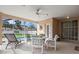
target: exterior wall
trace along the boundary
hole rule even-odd
[[[0,12],[0,46],[2,43],[2,14]]]

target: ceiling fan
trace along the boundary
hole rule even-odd
[[[48,14],[47,13],[43,13],[43,10],[39,8],[37,9],[36,10],[36,15],[39,15],[37,16],[42,15],[48,16]]]

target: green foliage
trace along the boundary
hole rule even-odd
[[[17,26],[21,26],[21,21],[17,20],[15,22],[16,27]]]
[[[21,23],[21,21],[17,20],[15,21],[15,25],[17,28],[18,29],[22,30]]]
[[[12,24],[7,23],[5,24],[4,22],[3,27],[8,28],[13,28],[14,25]]]

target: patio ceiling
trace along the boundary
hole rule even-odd
[[[58,18],[63,17],[64,17],[68,16],[73,17],[79,16],[79,6],[77,5],[25,5],[27,6],[23,5],[0,5],[0,12],[6,13],[6,14],[20,17],[34,20],[35,21],[39,21],[44,20],[48,18],[55,17],[60,17]],[[45,13],[49,14],[47,16],[43,15],[38,16],[37,14],[36,16],[36,11],[39,7],[42,11],[40,12]]]

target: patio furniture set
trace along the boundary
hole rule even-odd
[[[56,40],[59,38],[58,35],[55,35],[54,38],[49,38],[37,36],[32,36],[31,42],[32,44],[32,53],[34,50],[34,48],[41,48],[41,53],[43,53],[44,47],[48,48],[49,47],[53,47],[55,50],[56,52]],[[21,40],[17,40],[16,36],[14,35],[16,34],[4,34],[5,36],[8,40],[8,44],[7,43],[6,50],[7,48],[9,45],[9,44],[14,43],[15,43],[15,50],[16,48],[17,47],[20,42],[21,44]]]

